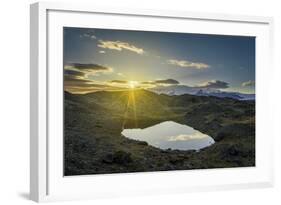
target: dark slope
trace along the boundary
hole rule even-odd
[[[66,175],[146,171],[152,171],[186,169],[211,168],[247,166],[255,166],[255,103],[251,101],[241,101],[214,97],[185,95],[177,96],[160,95],[144,90],[136,90],[134,91],[96,92],[83,95],[75,95],[65,92],[65,170]],[[161,150],[148,145],[144,142],[130,140],[121,135],[123,127],[147,127],[166,120],[173,120],[180,123],[189,125],[200,131],[212,136],[215,140],[215,144],[198,152],[191,151]]]

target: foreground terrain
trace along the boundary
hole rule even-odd
[[[65,91],[64,98],[64,139],[65,175],[73,175],[130,172],[199,169],[211,168],[242,167],[255,166],[255,101],[241,101],[228,98],[220,98],[208,96],[195,96],[186,94],[178,96],[161,95],[145,90],[132,90],[109,92],[103,91],[86,94],[72,94]],[[136,127],[145,128],[167,120],[172,120],[179,123],[188,125],[212,137],[216,143],[199,151],[162,150],[151,146],[145,142],[132,140],[124,137],[121,133],[124,128],[132,128]]]

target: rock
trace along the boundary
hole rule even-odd
[[[216,142],[217,141],[218,142],[224,139],[226,135],[227,134],[223,132],[219,132],[214,138]]]
[[[174,157],[170,159],[169,162],[174,165],[181,164],[183,163],[184,159],[180,157]]]
[[[184,165],[185,169],[192,169],[193,168],[191,164],[189,163],[185,163]]]
[[[232,162],[232,158],[235,157],[239,156],[241,153],[241,152],[238,146],[236,145],[224,145],[221,149],[221,154],[224,159],[231,160]]]
[[[77,160],[72,160],[74,166],[79,169],[83,169],[87,166],[87,162],[83,160],[79,159],[75,159]]]
[[[229,147],[227,151],[229,155],[233,156],[237,156],[239,153],[239,152],[236,146],[232,145],[230,148]]]
[[[149,144],[147,142],[143,141],[139,141],[137,142],[140,146],[141,145],[147,146]]]
[[[132,162],[133,161],[131,157],[131,153],[128,153],[124,151],[118,151],[114,153],[113,158],[113,162],[118,164],[125,165]]]
[[[169,164],[168,164],[166,165],[165,166],[164,171],[169,170],[174,170],[175,169],[174,166],[173,166]]]
[[[110,153],[106,155],[105,155],[103,159],[102,158],[102,162],[111,164],[112,162],[113,164],[113,155],[114,154]]]

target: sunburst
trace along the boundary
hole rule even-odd
[[[129,81],[128,84],[129,88],[134,89],[137,87],[138,87],[139,83],[138,81]]]

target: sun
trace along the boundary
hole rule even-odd
[[[135,81],[129,81],[128,84],[129,88],[133,89],[137,87],[139,84],[139,82]]]

